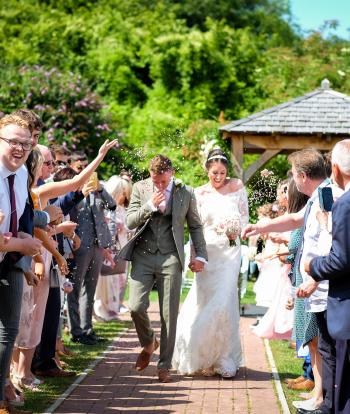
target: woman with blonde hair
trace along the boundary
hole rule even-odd
[[[116,319],[119,311],[126,308],[123,304],[124,295],[127,283],[127,262],[123,262],[123,270],[117,269],[115,274],[113,274],[113,268],[110,270],[111,274],[104,276],[102,271],[102,277],[99,277],[96,289],[95,297],[94,310],[96,316],[104,320],[109,320]],[[129,230],[126,226],[126,209],[129,204],[132,184],[129,181],[114,174],[106,183],[105,186],[106,191],[112,196],[116,203],[117,207],[115,211],[107,211],[106,217],[113,240],[114,248],[119,250],[125,245],[128,239]]]

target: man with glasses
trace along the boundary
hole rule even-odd
[[[50,178],[54,171],[55,165],[54,158],[53,160],[52,154],[48,147],[40,144],[38,144],[37,147],[40,151],[44,159],[42,168],[41,173],[40,180],[42,180],[41,184],[45,181]]]
[[[28,174],[24,165],[32,148],[31,135],[28,123],[16,116],[6,115],[0,121],[0,208],[4,214],[4,219],[0,226],[0,233],[11,233],[11,237],[2,248],[3,252],[18,252],[23,255],[30,256],[38,254],[41,248],[41,242],[28,235],[19,232],[19,220],[25,209],[27,197],[27,182]],[[17,265],[18,257],[12,253],[0,253],[0,335],[1,339],[0,346],[0,413],[5,414],[9,413],[5,400],[5,383],[9,368],[14,342],[18,332],[22,299],[23,281],[23,272]]]

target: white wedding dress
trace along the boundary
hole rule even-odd
[[[178,319],[176,341],[172,365],[180,374],[193,374],[202,370],[210,369],[224,376],[234,376],[241,363],[241,351],[239,325],[238,279],[241,260],[241,251],[239,239],[236,240],[236,246],[230,246],[226,234],[217,234],[216,227],[226,219],[239,216],[242,227],[249,222],[247,196],[244,188],[240,189],[235,192],[223,195],[217,192],[210,191],[204,186],[196,190],[198,209],[202,219],[204,234],[207,246],[208,261],[203,272],[196,274],[194,282],[180,312]]]

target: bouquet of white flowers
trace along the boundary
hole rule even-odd
[[[217,234],[220,235],[224,234],[228,237],[230,246],[236,246],[236,239],[239,235],[241,231],[241,228],[240,219],[237,215],[232,217],[228,218],[218,224],[215,229]]]

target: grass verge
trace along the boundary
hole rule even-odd
[[[123,330],[131,326],[131,322],[119,322],[112,321],[108,322],[99,322],[94,324],[94,329],[97,335],[106,338],[108,341],[92,346],[71,343],[68,335],[64,335],[64,342],[75,354],[74,356],[62,358],[63,361],[67,363],[67,369],[74,371],[78,375],[82,373],[96,357],[100,355],[113,341]],[[75,381],[76,377],[69,377],[67,378],[45,378],[45,383],[40,386],[40,390],[35,392],[25,391],[25,398],[26,402],[23,409],[31,411],[35,413],[43,413],[57,398],[60,395]]]
[[[249,280],[248,279],[247,285],[247,289],[245,294],[243,298],[241,298],[240,303],[241,305],[248,304],[255,304],[255,293],[253,292],[253,288],[255,281]]]
[[[303,359],[301,358],[297,358],[295,350],[289,348],[289,342],[281,340],[270,340],[269,342],[282,385],[283,390],[291,413],[296,413],[296,409],[292,406],[292,401],[300,400],[299,395],[300,392],[293,390],[288,389],[284,381],[287,378],[295,378],[301,375],[302,371]]]

